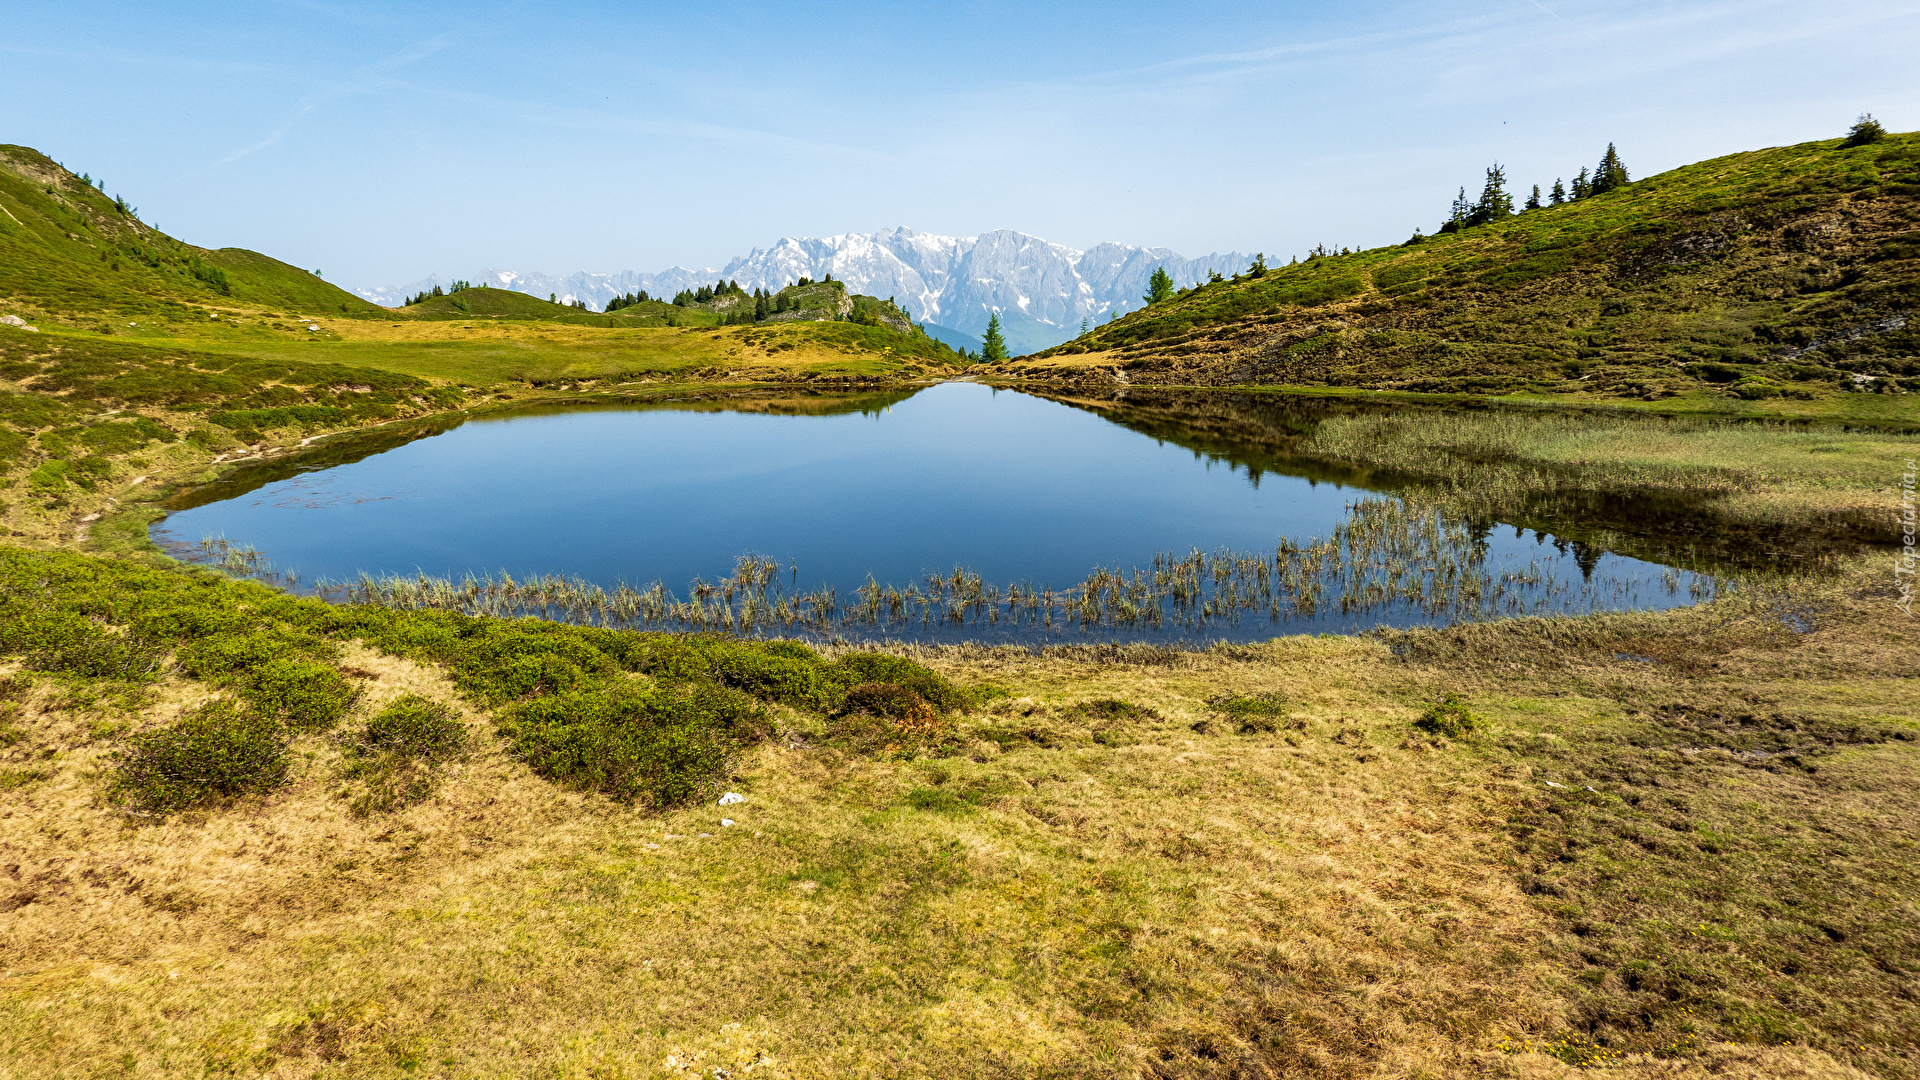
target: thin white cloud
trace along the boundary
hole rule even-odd
[[[392,84],[391,80],[371,78],[396,71],[449,48],[456,36],[455,32],[447,32],[412,44],[380,60],[356,70],[344,81],[327,85],[302,97],[291,115],[266,137],[251,145],[238,149],[207,166],[208,170],[219,168],[275,145],[292,132],[303,118],[321,106],[343,98],[371,92]]]

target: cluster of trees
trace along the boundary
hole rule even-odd
[[[1558,177],[1544,199],[1539,185],[1534,185],[1519,212],[1527,212],[1603,194],[1626,186],[1632,181],[1614,145],[1610,143],[1596,168],[1590,171],[1582,166],[1569,187]],[[1482,192],[1477,200],[1470,200],[1464,187],[1460,189],[1447,220],[1438,231],[1445,233],[1501,220],[1516,213],[1513,196],[1506,189],[1507,180],[1503,167],[1497,163],[1487,170]]]
[[[641,290],[636,293],[631,293],[611,298],[603,309],[607,312],[612,312],[641,303],[650,301],[652,299],[645,290]]]
[[[427,300],[460,292],[473,287],[472,283],[465,280],[456,280],[444,290],[437,284],[430,289],[408,297],[405,302],[406,306],[414,305]],[[484,283],[479,287],[486,287]]]
[[[689,306],[733,296],[747,296],[747,292],[734,281],[723,281],[711,286],[704,285],[694,290],[683,290],[672,299],[671,303],[676,306]]]

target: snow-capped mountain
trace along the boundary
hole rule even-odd
[[[1193,284],[1212,270],[1229,275],[1250,265],[1251,255],[1233,252],[1187,259],[1169,250],[1104,242],[1084,252],[1007,229],[961,239],[899,228],[872,234],[853,233],[823,238],[787,238],[716,268],[673,268],[657,273],[572,274],[564,276],[491,269],[473,279],[535,295],[552,294],[565,303],[580,299],[600,310],[611,297],[641,290],[662,297],[725,278],[748,288],[779,289],[804,276],[818,280],[830,274],[858,293],[892,298],[918,320],[977,337],[997,312],[1011,347],[1025,353],[1075,337],[1083,319],[1096,321],[1139,307],[1153,269],[1164,266],[1178,285]],[[360,290],[358,294],[379,304],[396,305],[409,295],[447,282],[434,277],[402,287]]]

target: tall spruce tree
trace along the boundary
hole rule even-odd
[[[997,313],[993,313],[983,336],[981,359],[987,362],[1004,361],[1010,357],[1001,331],[1001,325]]]
[[[1620,159],[1614,144],[1610,143],[1589,185],[1589,195],[1597,195],[1627,186],[1631,182],[1626,168]]]
[[[1173,280],[1164,267],[1160,266],[1155,269],[1149,279],[1147,292],[1143,298],[1146,304],[1150,306],[1160,303],[1172,298],[1175,292]]]
[[[1505,188],[1504,169],[1497,163],[1487,170],[1483,191],[1470,213],[1467,221],[1468,225],[1475,226],[1503,220],[1514,213],[1512,198]]]
[[[1539,184],[1534,184],[1531,190],[1531,194],[1524,205],[1524,209],[1528,211],[1540,210],[1543,206],[1541,190]]]
[[[1563,205],[1567,200],[1566,190],[1561,180],[1557,177],[1550,191],[1550,204],[1554,206]]]
[[[1577,200],[1587,197],[1590,193],[1590,182],[1587,168],[1582,167],[1572,182],[1572,199]]]

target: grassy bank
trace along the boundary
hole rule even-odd
[[[774,1075],[1557,1075],[1602,1056],[1629,1075],[1915,1076],[1913,980],[1920,973],[1913,821],[1897,809],[1920,772],[1908,684],[1920,658],[1878,564],[1781,598],[1753,591],[1699,609],[1181,652],[1153,649],[916,649],[911,656],[966,693],[931,727],[834,727],[832,706],[723,675],[770,723],[738,740],[692,801],[608,798],[556,771],[528,717],[569,693],[537,682],[503,695],[494,682],[565,656],[590,678],[670,683],[671,664],[616,661],[677,640],[636,634],[592,639],[605,668],[536,626],[473,620],[456,645],[408,616],[275,599],[256,587],[55,555],[60,564],[28,567],[43,612],[92,611],[95,644],[153,649],[158,661],[83,671],[100,649],[8,640],[2,936],[0,1055],[25,1074],[272,1072],[278,1075],[711,1075],[715,1067]],[[209,642],[269,632],[311,641],[309,662],[336,672],[351,704],[332,723],[289,726],[284,777],[257,790],[139,817],[116,783],[142,742],[218,698],[261,709],[260,680],[204,666]],[[459,721],[464,748],[417,768],[416,796],[369,800],[374,722],[410,708],[421,698]],[[1424,729],[1422,714],[1454,694],[1470,716],[1451,736]],[[182,640],[182,608],[250,620]],[[827,672],[848,659],[788,657],[786,670]]]
[[[1853,515],[1882,525],[1890,538],[1904,462],[1920,454],[1920,436],[1826,426],[1809,427],[1685,418],[1597,416],[1541,410],[1499,409],[1333,417],[1322,423],[1299,445],[1302,453],[1350,465],[1387,470],[1430,481],[1495,506],[1515,506],[1568,491],[1667,495],[1701,501],[1718,517],[1785,526],[1822,515]]]
[[[145,507],[178,486],[204,483],[237,464],[290,455],[318,438],[397,422],[540,402],[640,401],[762,382],[791,388],[771,395],[804,411],[810,388],[912,383],[949,370],[939,357],[892,349],[907,338],[883,328],[837,323],[800,323],[696,333],[677,329],[610,331],[520,323],[469,330],[460,323],[349,322],[347,333],[328,327],[320,337],[277,340],[321,322],[304,319],[285,330],[234,325],[181,337],[35,332],[0,326],[0,527],[16,538],[42,542],[96,541],[117,518],[131,536],[153,515]]]

